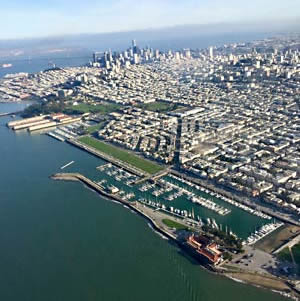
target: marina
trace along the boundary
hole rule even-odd
[[[170,174],[154,181],[148,180],[138,185],[134,184],[140,177],[131,173],[128,171],[118,167],[111,163],[104,163],[97,167],[97,173],[92,177],[96,182],[107,188],[113,186],[119,188],[119,193],[130,201],[136,200],[146,206],[160,210],[165,212],[172,216],[185,219],[189,219],[191,223],[204,225],[205,224],[213,228],[234,233],[244,240],[256,229],[266,224],[266,219],[261,216],[252,213],[251,210],[247,211],[242,208],[226,202],[217,195],[209,191],[205,192],[202,187],[196,187],[178,180]],[[196,200],[200,199],[203,203],[202,205],[192,201],[192,197]]]
[[[70,170],[79,170],[95,180],[111,182],[122,187],[122,190],[134,191],[137,198],[142,194],[136,186],[131,187],[122,182],[118,182],[103,171],[97,170],[96,166],[107,163],[99,159],[66,144],[59,143],[45,136],[30,135],[26,132],[17,133],[20,141],[16,141],[14,133],[2,126],[2,132],[12,146],[12,154],[4,164],[4,170],[9,170],[13,166],[15,172],[25,179],[28,168],[40,179],[37,185],[24,182],[20,183],[26,192],[26,197],[33,201],[27,203],[31,210],[3,210],[3,220],[10,229],[15,223],[14,217],[15,213],[20,214],[20,220],[32,220],[37,227],[31,227],[29,223],[20,223],[23,227],[15,228],[16,234],[21,238],[10,246],[6,244],[2,247],[3,254],[10,254],[12,246],[15,252],[21,248],[29,251],[29,241],[37,241],[41,245],[35,250],[52,248],[56,257],[61,256],[61,240],[58,241],[57,228],[52,226],[54,221],[63,226],[60,232],[65,245],[63,254],[67,256],[73,252],[75,256],[85,256],[95,251],[101,252],[101,256],[85,261],[83,270],[76,264],[80,271],[77,275],[81,276],[87,268],[91,271],[95,266],[95,258],[102,272],[96,275],[89,275],[84,285],[85,277],[78,278],[78,282],[74,283],[78,289],[75,293],[81,293],[80,289],[86,289],[96,276],[104,283],[100,289],[109,284],[105,277],[111,270],[112,266],[119,269],[121,275],[116,278],[116,282],[121,282],[129,269],[138,264],[136,252],[150,252],[154,256],[142,258],[143,268],[148,272],[142,273],[143,277],[153,276],[148,273],[152,266],[160,269],[162,275],[158,280],[158,284],[171,275],[171,284],[154,293],[147,300],[159,298],[166,292],[170,297],[175,299],[181,294],[185,300],[192,298],[190,294],[182,280],[182,273],[189,276],[194,293],[194,298],[199,298],[205,293],[209,293],[215,285],[215,281],[220,281],[223,287],[222,294],[217,294],[216,299],[224,297],[232,299],[235,294],[239,293],[238,288],[235,284],[206,272],[198,266],[190,263],[184,256],[178,255],[178,249],[162,241],[156,234],[153,235],[143,226],[146,222],[120,207],[106,201],[77,184],[51,183],[47,176],[54,172],[59,172],[60,166],[71,158],[79,163],[70,166]],[[32,262],[30,252],[20,252],[18,256],[31,264],[24,267],[29,274],[41,272],[40,263],[45,261],[44,272],[52,273],[53,269],[70,268],[64,263],[53,265],[53,262],[37,256],[37,261]],[[22,204],[18,200],[25,196],[17,192],[6,189],[8,181],[12,179],[9,175],[4,178],[2,185],[4,196],[3,200],[8,200],[7,205],[11,204],[18,209]],[[15,157],[19,157],[24,151],[32,153],[40,152],[40,156],[32,156],[29,161],[23,159],[20,165],[14,165]],[[122,251],[129,260],[125,262],[107,250],[113,250],[117,239]],[[259,220],[254,217],[254,221],[245,219],[243,232],[247,233],[246,229],[253,231]],[[8,257],[2,270],[16,272],[12,258]],[[86,240],[93,246],[89,249],[78,248],[78,237],[82,238],[84,245]],[[234,230],[239,221],[235,221],[234,212],[222,218],[234,217],[227,224]],[[48,227],[52,235],[45,237],[40,236],[41,224]],[[147,288],[144,280],[140,282],[139,277],[134,280],[136,286],[141,287],[138,293]],[[50,191],[43,200],[42,205],[40,198],[35,196],[38,190]],[[57,287],[65,279],[58,275],[50,284]],[[21,289],[24,283],[17,283],[17,288],[20,287],[20,293],[16,293],[16,300],[22,298]],[[177,208],[176,202],[185,202],[179,197],[168,204]],[[37,278],[36,287],[44,287],[45,283]],[[30,287],[32,277],[24,279],[26,287]],[[240,293],[244,293],[247,289],[251,292],[252,288],[241,286]],[[46,293],[52,298],[56,297],[51,290],[41,292]],[[31,290],[25,291],[32,299],[36,297]],[[277,300],[276,295],[271,295],[264,300]],[[129,233],[127,237],[120,234],[120,228]],[[137,248],[135,244],[137,239],[144,248]],[[4,285],[2,293],[12,293]],[[257,295],[268,294],[263,290],[259,290]],[[187,200],[184,207],[194,204]],[[41,157],[45,163],[41,169],[40,163]],[[73,223],[74,216],[81,222]],[[43,223],[36,222],[43,216]],[[5,218],[6,213],[11,214],[9,219]],[[112,294],[108,293],[104,297],[110,298]],[[5,148],[0,148],[5,157]],[[248,213],[240,212],[243,218]],[[63,188],[64,198],[60,197]],[[130,288],[131,280],[126,283]],[[200,214],[195,209],[195,216]],[[107,236],[108,226],[111,230]],[[47,152],[39,151],[47,148]],[[7,227],[3,231],[4,238]],[[253,293],[249,300],[255,297]],[[18,147],[22,141],[22,148]],[[154,201],[155,197],[149,196]],[[23,241],[27,237],[31,239]],[[110,218],[115,215],[115,219]],[[63,297],[68,298],[67,294]]]
[[[199,190],[206,193],[218,198],[228,203],[245,211],[262,218],[265,219],[269,220],[273,219],[268,215],[259,211],[255,210],[251,208],[246,205],[242,204],[227,197],[221,195],[215,192],[209,190],[205,188],[195,184],[183,179],[176,176],[172,174],[168,175],[172,178],[182,182],[183,183],[187,184],[192,187],[194,187]]]
[[[263,226],[250,235],[244,242],[243,240],[243,245],[252,245],[254,244],[282,226],[284,224],[280,222],[275,222],[273,223],[267,224]]]

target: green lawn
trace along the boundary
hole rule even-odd
[[[139,104],[138,106],[143,109],[151,111],[160,112],[169,112],[173,111],[178,108],[178,105],[175,104],[158,101],[153,102],[144,104]]]
[[[189,228],[185,226],[186,225],[181,224],[169,219],[163,219],[162,222],[167,226],[171,228],[175,228],[177,230],[186,230]]]
[[[163,169],[162,167],[148,160],[139,157],[127,151],[111,145],[90,137],[87,136],[79,138],[79,141],[100,151],[129,164],[135,167],[148,173],[153,174],[158,172]]]
[[[278,255],[278,257],[281,259],[279,260],[285,261],[292,262],[292,259],[288,248],[286,248],[282,250]]]
[[[91,134],[96,132],[100,130],[103,126],[105,122],[100,122],[99,124],[91,126],[86,129],[88,134]]]
[[[296,244],[296,245],[292,247],[292,252],[294,256],[295,262],[300,265],[300,244]],[[278,255],[281,260],[285,260],[291,262],[292,262],[292,259],[288,248],[286,248],[282,250]]]
[[[294,272],[300,275],[300,244],[298,244],[293,247],[292,246],[292,251],[295,261],[295,262],[297,265],[295,268]],[[278,255],[278,258],[283,261],[287,261],[291,263],[293,263],[293,261],[290,252],[288,248],[284,248]]]
[[[296,245],[292,248],[292,250],[296,263],[299,264],[300,264],[300,244],[298,244]]]
[[[73,106],[68,106],[65,110],[71,113],[75,113],[79,114],[86,113],[90,112],[93,113],[107,114],[118,110],[119,108],[120,110],[120,106],[116,104],[99,104],[95,105],[83,103],[79,103],[81,104]]]

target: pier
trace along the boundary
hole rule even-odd
[[[0,117],[2,117],[16,115],[22,112],[23,111],[18,111],[16,112],[10,112],[4,113],[0,113]]]
[[[61,170],[73,164],[75,161],[70,161],[70,162],[61,167]]]
[[[160,171],[157,173],[153,175],[149,175],[140,179],[138,179],[138,180],[134,182],[134,185],[142,184],[143,183],[149,180],[150,180],[154,181],[159,179],[167,175],[168,175],[169,171],[169,169],[165,169],[165,170]]]

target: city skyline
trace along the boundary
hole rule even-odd
[[[235,0],[227,1],[225,5],[221,0],[207,1],[199,1],[189,0],[182,3],[178,1],[147,1],[123,0],[98,3],[93,0],[88,0],[84,2],[65,0],[61,3],[56,0],[51,2],[47,1],[39,2],[35,0],[31,0],[24,3],[18,0],[14,0],[1,4],[0,39],[32,38],[46,36],[87,33],[121,32],[134,30],[153,29],[172,26],[197,24],[208,25],[222,23],[264,23],[268,26],[276,26],[276,21],[281,20],[280,24],[294,22],[300,17],[300,2],[289,0],[284,2],[267,0],[263,2],[257,1],[242,4]]]

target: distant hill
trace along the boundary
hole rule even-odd
[[[122,32],[91,34],[81,34],[31,39],[7,40],[0,40],[0,57],[14,57],[19,58],[31,56],[61,56],[65,54],[108,50],[110,48],[113,50],[120,50],[129,47],[132,39],[136,39],[139,46],[149,46],[155,48],[165,49],[192,48],[203,48],[212,45],[221,45],[225,43],[245,41],[267,37],[279,33],[296,32],[300,32],[300,19],[286,21],[268,22],[252,24],[248,23],[240,24],[225,24],[195,25],[184,25],[169,27],[158,29],[148,29]]]

